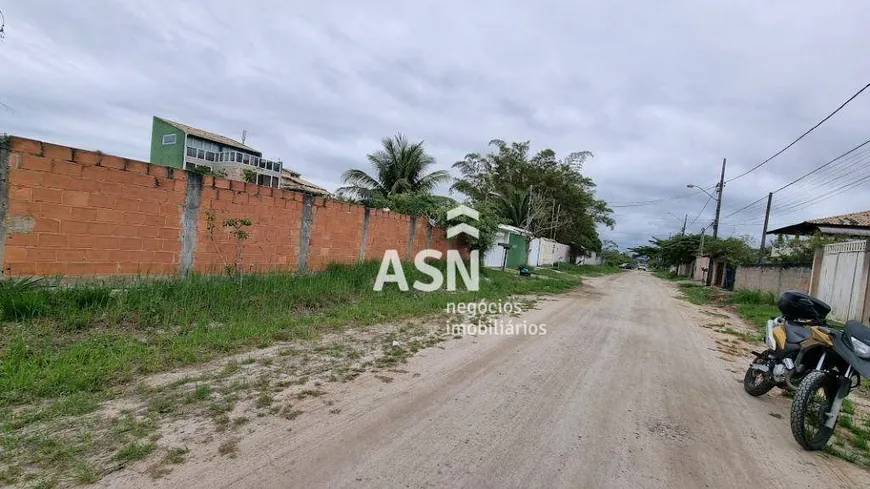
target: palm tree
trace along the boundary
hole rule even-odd
[[[381,140],[384,148],[366,156],[376,172],[372,175],[360,169],[349,169],[341,176],[346,186],[339,188],[337,192],[366,200],[376,197],[386,197],[391,195],[409,192],[430,193],[437,185],[450,179],[449,173],[441,169],[427,174],[425,170],[435,163],[434,159],[424,151],[423,141],[412,144],[400,133],[393,137]]]

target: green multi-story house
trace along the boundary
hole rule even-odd
[[[202,171],[206,169],[234,180],[249,181],[262,185],[274,187],[281,185],[282,169],[282,162],[265,159],[259,151],[233,139],[173,121],[154,116],[153,118],[150,163],[188,170]]]

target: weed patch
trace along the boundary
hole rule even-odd
[[[356,266],[334,265],[318,274],[301,276],[279,273],[235,277],[195,276],[123,284],[103,283],[62,287],[39,280],[3,281],[0,326],[4,340],[0,340],[0,407],[63,395],[101,393],[111,386],[131,381],[137,375],[158,372],[237,352],[297,338],[307,338],[331,328],[368,325],[443,311],[447,303],[500,299],[514,294],[563,292],[580,284],[581,276],[613,272],[613,267],[558,266],[561,273],[532,278],[498,270],[483,270],[480,291],[401,292],[392,284],[380,292],[372,290],[379,264],[370,263]],[[407,281],[427,279],[410,266]],[[227,375],[240,366],[228,364]]]

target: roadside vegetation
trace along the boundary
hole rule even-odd
[[[693,282],[679,283],[680,290],[688,302],[700,305],[712,305],[729,308],[735,312],[742,318],[755,326],[761,338],[768,319],[780,315],[776,305],[777,296],[767,291],[744,289],[731,292],[715,287],[709,287]],[[686,279],[663,277],[670,280]]]
[[[733,340],[717,340],[717,350],[726,354],[739,356],[748,354],[748,347],[756,347],[764,341],[767,320],[780,314],[776,306],[777,296],[773,292],[750,289],[741,289],[731,292],[711,287],[706,287],[692,282],[679,284],[679,288],[685,299],[694,304],[716,306],[732,310],[753,327],[749,330],[731,327],[726,324],[714,324],[707,326],[715,332],[737,337]],[[843,459],[870,468],[870,389],[861,385],[844,403],[842,414],[831,441],[825,448],[826,452]],[[740,343],[737,339],[743,340],[745,347],[737,347]],[[831,322],[830,326],[837,327],[842,325]],[[666,279],[675,279],[668,276],[658,275]]]
[[[660,270],[655,270],[651,273],[655,276],[662,279],[672,281],[683,281],[690,280],[686,277],[682,277],[670,271],[658,269]]]
[[[347,380],[370,368],[391,368],[415,352],[449,338],[416,325],[421,317],[444,317],[447,303],[503,300],[512,296],[549,294],[567,291],[581,284],[581,277],[619,271],[613,266],[587,267],[563,264],[553,269],[538,269],[529,277],[521,277],[516,270],[484,270],[479,291],[400,292],[394,283],[375,293],[372,286],[380,264],[370,263],[354,266],[336,265],[314,275],[268,274],[237,276],[197,276],[126,283],[103,282],[61,286],[57,280],[15,279],[0,283],[0,484],[92,483],[106,473],[142,459],[155,461],[157,477],[185,459],[185,447],[161,440],[161,424],[180,417],[205,417],[219,434],[231,434],[251,416],[238,406],[246,406],[257,416],[270,414],[294,420],[301,412],[288,401],[278,402],[292,387],[295,400],[323,395],[318,383]],[[286,347],[270,358],[233,361],[209,372],[156,386],[141,384],[149,375],[260,349],[276,344],[311,345],[324,336],[350,334],[376,324],[397,324],[396,331],[377,338],[377,352],[366,352],[352,342],[302,348]],[[405,267],[409,283],[430,280],[412,267]],[[232,456],[237,445],[228,437],[218,454]]]

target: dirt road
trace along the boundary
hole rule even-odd
[[[710,330],[699,327],[711,318],[698,313],[695,307],[676,298],[674,286],[640,271],[586,280],[588,284],[574,293],[546,302],[517,320],[546,325],[547,335],[464,338],[422,351],[390,376],[366,374],[352,382],[329,387],[332,406],[312,398],[290,430],[285,420],[259,420],[261,427],[241,439],[236,459],[216,456],[210,460],[192,460],[156,482],[140,473],[106,478],[103,484],[146,487],[371,488],[402,487],[694,488],[713,487],[829,488],[870,487],[870,473],[824,454],[802,452],[791,438],[788,423],[788,399],[770,394],[757,400],[745,394],[739,381],[744,364],[726,362],[715,350]]]

